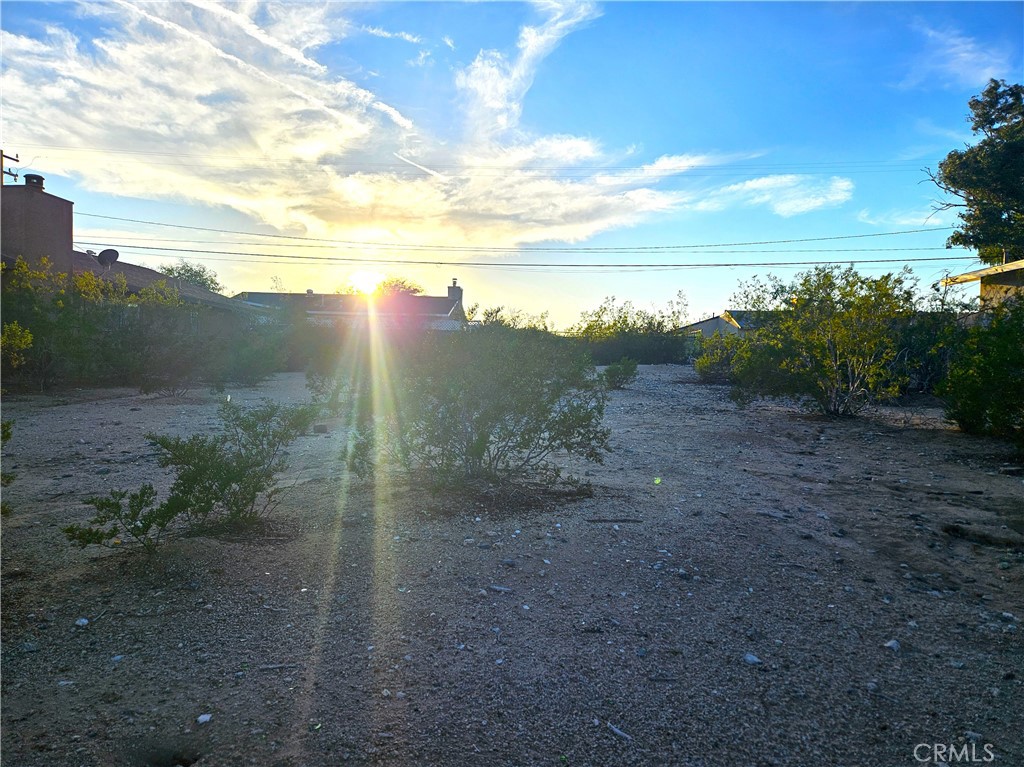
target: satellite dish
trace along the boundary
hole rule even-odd
[[[119,255],[118,251],[113,249],[105,249],[98,254],[97,259],[102,266],[108,267],[118,259]]]

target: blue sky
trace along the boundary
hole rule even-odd
[[[931,214],[938,192],[922,172],[971,139],[966,102],[993,77],[1021,83],[1024,3],[562,3],[298,3],[118,2],[3,3],[3,148],[22,157],[21,171],[46,175],[47,190],[76,202],[75,239],[81,248],[116,247],[124,260],[154,266],[183,257],[211,266],[231,291],[272,289],[274,278],[292,291],[341,289],[355,270],[407,276],[437,295],[457,276],[469,301],[548,313],[563,329],[611,294],[645,308],[663,306],[683,290],[695,320],[726,308],[738,282],[769,271],[790,276],[798,267],[710,267],[706,264],[793,261],[934,258],[913,267],[923,284],[975,265],[968,252],[943,250],[953,213]],[[894,263],[861,266],[873,275],[901,268]],[[166,227],[118,220],[135,219],[201,228]]]

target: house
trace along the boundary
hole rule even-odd
[[[734,310],[724,310],[721,315],[713,316],[685,326],[680,329],[683,333],[693,336],[710,337],[717,332],[723,335],[745,334],[761,327],[765,321],[778,313],[774,311]]]
[[[976,281],[980,282],[980,297],[983,304],[995,305],[1003,302],[1010,298],[1017,298],[1024,299],[1024,259],[944,278],[940,283],[944,286],[963,284]]]
[[[204,306],[228,312],[251,315],[258,313],[251,307],[244,307],[228,298],[188,282],[169,277],[155,270],[119,261],[117,252],[111,249],[102,251],[99,255],[75,250],[73,243],[73,202],[46,192],[43,176],[26,173],[23,185],[4,185],[0,197],[0,250],[4,264],[13,265],[20,256],[30,265],[38,266],[44,257],[50,261],[55,272],[72,275],[91,272],[105,279],[123,276],[130,292],[135,292],[161,281],[176,289],[181,299],[187,303]]]
[[[371,320],[388,327],[411,327],[443,331],[459,330],[467,326],[463,303],[463,290],[454,278],[445,296],[426,296],[401,293],[381,296],[369,296],[357,294],[322,294],[309,290],[304,293],[244,292],[234,296],[235,300],[253,307],[291,313],[299,312],[309,321],[316,324],[356,327],[366,327]]]

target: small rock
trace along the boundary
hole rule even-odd
[[[883,646],[894,651],[895,652],[899,652],[901,645],[899,641],[895,639],[890,639],[892,640],[887,641]]]
[[[490,584],[489,589],[495,592],[500,593],[510,593],[514,590],[512,588],[498,585]]]
[[[964,731],[964,735],[967,740],[973,743],[981,742],[983,738],[982,734],[972,731]]]
[[[747,664],[752,665],[759,665],[763,662],[755,655],[751,653],[746,653],[743,659]]]
[[[39,644],[31,641],[27,641],[18,646],[20,650],[25,653],[37,652],[39,649]]]
[[[1001,620],[1005,621],[1010,623],[1017,622],[1017,619],[1013,613],[1007,612],[1002,612],[1000,615]]]
[[[79,627],[84,627],[89,624],[89,620],[83,617],[76,620],[75,625]]]
[[[209,722],[212,718],[212,714],[202,714],[197,717],[197,723],[201,725]]]
[[[111,658],[112,663],[119,663],[124,660],[125,655],[116,655]]]

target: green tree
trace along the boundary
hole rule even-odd
[[[976,145],[950,152],[934,173],[929,171],[929,178],[944,192],[957,198],[958,202],[938,203],[937,210],[959,209],[960,227],[947,241],[948,246],[959,246],[975,249],[984,263],[995,264],[1024,258],[1024,86],[993,79],[980,95],[970,100],[972,131],[981,138]]]
[[[383,296],[402,295],[420,295],[424,293],[424,288],[418,284],[405,278],[392,276],[385,279],[378,285],[376,292]]]
[[[772,277],[767,283],[753,282],[748,303],[752,308],[773,312],[765,315],[767,321],[735,352],[733,371],[741,396],[786,395],[811,402],[824,413],[832,415],[854,415],[873,399],[883,399],[897,394],[901,384],[891,368],[898,351],[898,326],[914,311],[914,293],[906,273],[871,278],[860,275],[853,268],[819,267],[797,276],[790,284]]]
[[[215,293],[222,293],[226,287],[220,283],[216,272],[200,263],[191,263],[180,259],[177,264],[168,264],[160,267],[159,271],[168,276],[206,289]]]

